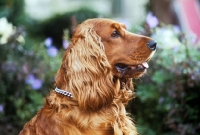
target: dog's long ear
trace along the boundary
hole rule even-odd
[[[114,96],[115,88],[113,81],[113,77],[111,71],[111,67],[108,61],[104,51],[104,46],[100,38],[92,28],[84,27],[79,27],[76,31],[73,38],[72,37],[72,42],[68,49],[66,50],[61,67],[59,71],[57,81],[59,86],[67,89],[72,92],[74,99],[78,101],[79,106],[84,110],[91,110],[95,111],[111,104],[113,100]]]

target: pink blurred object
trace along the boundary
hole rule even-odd
[[[180,21],[181,26],[183,30],[183,31],[187,32],[192,31],[197,37],[199,41],[200,39],[200,3],[196,0],[176,0],[175,5],[175,9],[177,13],[179,21]]]

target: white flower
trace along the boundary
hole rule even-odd
[[[0,44],[4,44],[7,43],[8,38],[13,34],[14,28],[13,30],[13,25],[9,23],[8,22],[6,18],[4,17],[5,18],[0,18]]]
[[[174,31],[168,28],[162,27],[164,28],[156,28],[155,32],[151,37],[157,41],[157,42],[161,44],[160,45],[159,47],[163,49],[175,49],[180,48],[181,44],[181,43],[174,32]]]

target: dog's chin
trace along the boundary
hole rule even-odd
[[[117,76],[120,78],[133,78],[137,79],[141,77],[146,73],[146,69],[142,70],[137,70],[139,71],[131,70],[127,70],[119,72],[118,72]]]
[[[148,65],[146,62],[138,65],[128,65],[122,64],[120,63],[115,65],[115,70],[117,71],[117,75],[115,76],[118,76],[120,78],[135,78],[135,79],[139,78],[146,73],[147,67],[148,69]]]

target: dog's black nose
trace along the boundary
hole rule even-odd
[[[147,44],[147,45],[151,50],[155,50],[156,48],[157,43],[153,40],[150,40]]]

